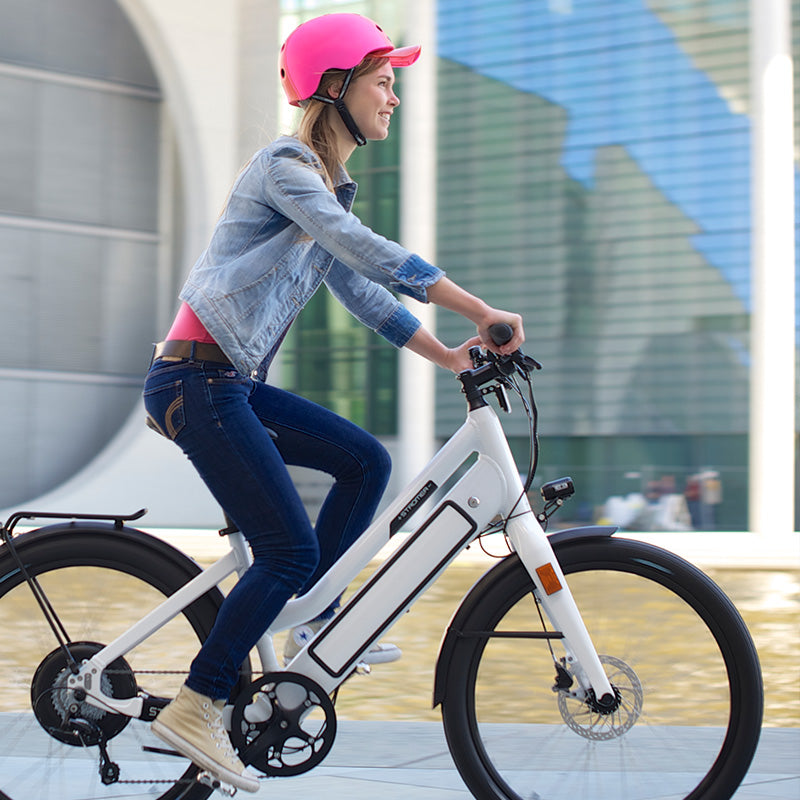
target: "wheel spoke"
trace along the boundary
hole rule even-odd
[[[21,535],[20,552],[73,641],[64,648],[59,645],[29,586],[16,575],[0,552],[0,610],[4,623],[0,632],[0,777],[0,792],[13,800],[83,800],[133,796],[138,785],[143,795],[164,800],[199,800],[210,795],[212,788],[195,783],[196,768],[186,759],[169,750],[151,733],[149,722],[119,715],[90,703],[88,697],[67,687],[71,657],[79,663],[89,658],[189,578],[186,572],[161,563],[148,549],[112,535],[76,531],[76,537],[39,538],[29,545]],[[130,698],[143,690],[154,697],[173,698],[184,678],[184,672],[214,621],[217,605],[202,601],[178,616],[150,638],[113,663],[87,690],[88,695],[98,691],[117,698]]]
[[[617,703],[608,710],[596,703],[592,693],[581,693],[558,641],[538,641],[530,637],[494,635],[458,641],[450,661],[443,715],[448,741],[463,778],[476,796],[512,800],[543,797],[553,800],[590,797],[594,800],[644,800],[655,795],[688,798],[708,775],[723,797],[740,783],[754,752],[760,726],[761,677],[748,633],[732,606],[706,577],[674,557],[639,543],[608,540],[608,544],[582,544],[568,549],[560,562],[616,694]],[[537,613],[530,605],[531,582],[515,556],[477,584],[452,624],[467,630],[515,632],[541,629]],[[704,675],[702,687],[687,680],[687,674],[698,671]],[[656,613],[663,624],[655,628],[651,620]],[[554,686],[554,656],[560,665]]]

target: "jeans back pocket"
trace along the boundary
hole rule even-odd
[[[186,424],[184,405],[183,384],[182,380],[176,380],[169,383],[148,389],[146,388],[143,395],[145,407],[147,412],[147,423],[153,430],[174,441]]]

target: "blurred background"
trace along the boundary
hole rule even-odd
[[[180,452],[145,429],[139,394],[152,346],[168,329],[183,279],[204,246],[235,173],[257,148],[296,124],[278,86],[276,66],[279,43],[301,20],[328,11],[354,11],[376,18],[397,44],[423,42],[423,56],[413,68],[397,72],[400,107],[388,141],[359,149],[348,165],[360,187],[356,211],[369,226],[423,254],[488,302],[523,313],[530,352],[545,364],[538,378],[542,455],[537,484],[569,473],[579,489],[562,523],[608,520],[635,530],[753,531],[785,537],[795,530],[796,391],[795,252],[792,55],[800,46],[800,0],[438,0],[334,2],[289,0],[0,0],[0,448],[0,506],[120,512],[148,505],[151,525],[212,527],[222,520]],[[322,290],[297,320],[271,379],[336,410],[382,437],[394,454],[396,489],[463,420],[464,402],[450,374],[431,373],[357,324]],[[451,345],[471,334],[460,317],[413,306]],[[504,420],[523,471],[527,460],[527,426],[521,410]],[[316,476],[298,475],[311,511],[326,487]]]
[[[368,225],[442,266],[455,280],[492,303],[524,314],[529,352],[545,364],[536,381],[542,451],[536,486],[567,473],[575,479],[577,494],[552,522],[561,525],[609,521],[627,528],[709,542],[700,560],[735,600],[757,640],[768,685],[767,725],[796,726],[800,720],[797,680],[800,579],[795,512],[796,413],[795,94],[793,55],[800,51],[800,0],[360,0],[0,0],[0,508],[126,513],[147,505],[146,520],[202,560],[217,554],[219,538],[174,530],[221,526],[221,514],[177,448],[146,429],[140,394],[152,347],[168,330],[184,277],[205,246],[234,176],[256,149],[297,123],[277,84],[279,44],[299,21],[330,11],[354,11],[376,18],[397,44],[423,43],[423,57],[411,68],[396,72],[401,105],[387,141],[359,149],[347,166],[360,185],[356,211]],[[365,330],[321,289],[293,327],[270,379],[330,407],[379,435],[394,454],[396,491],[464,418],[463,398],[452,375],[434,371]],[[487,564],[479,559],[448,572],[391,634],[407,655],[382,681],[342,692],[343,716],[427,719],[434,654],[450,613]],[[459,317],[408,302],[453,345],[472,333]],[[522,472],[528,462],[526,421],[519,407],[504,421]],[[311,516],[328,486],[319,475],[296,473]]]

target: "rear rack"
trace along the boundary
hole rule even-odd
[[[127,515],[63,513],[49,512],[21,511],[15,512],[2,527],[3,539],[9,538],[14,528],[22,519],[48,519],[71,520],[112,521],[116,529],[121,529],[125,522],[137,520],[144,516],[147,512],[147,508],[142,508],[132,514]]]

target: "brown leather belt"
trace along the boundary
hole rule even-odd
[[[184,340],[171,340],[156,344],[154,350],[153,361],[159,358],[187,359],[194,361],[206,361],[221,364],[228,366],[233,366],[231,361],[217,344]]]

